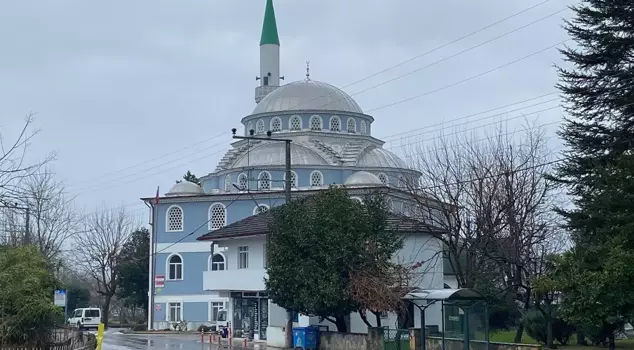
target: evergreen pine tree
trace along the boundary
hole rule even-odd
[[[186,174],[183,175],[183,179],[186,181],[194,183],[200,186],[200,180],[192,173],[188,170]],[[178,183],[182,182],[182,180],[177,180],[176,183]]]
[[[560,134],[569,148],[565,161],[559,169],[559,178],[569,184],[573,195],[582,195],[592,188],[594,169],[598,166],[609,164],[622,153],[633,148],[634,142],[634,3],[630,0],[583,0],[579,5],[572,7],[575,14],[574,20],[565,22],[565,27],[570,36],[576,41],[577,47],[571,47],[561,50],[565,60],[573,65],[571,69],[559,68],[560,83],[558,87],[563,93],[566,110],[569,116],[566,120],[564,129]]]
[[[575,204],[575,210],[559,210],[566,219],[575,247],[560,260],[558,290],[564,294],[563,311],[571,320],[581,325],[593,342],[604,342],[609,340],[610,348],[614,348],[614,331],[634,312],[634,305],[630,297],[619,297],[622,291],[634,288],[634,269],[628,267],[634,254],[634,217],[634,203],[630,203],[634,198],[628,191],[634,188],[627,174],[632,167],[632,153],[634,146],[634,2],[630,0],[583,0],[579,5],[572,7],[576,17],[565,23],[565,28],[578,45],[561,50],[565,60],[573,66],[569,68],[559,68],[560,83],[558,87],[562,92],[568,117],[560,134],[568,148],[554,178],[567,186]]]

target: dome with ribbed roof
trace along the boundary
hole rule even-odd
[[[375,175],[369,172],[363,171],[358,171],[351,175],[347,178],[344,184],[346,186],[382,186],[384,185],[380,179]]]
[[[198,185],[194,183],[187,181],[183,181],[174,185],[165,195],[169,197],[184,196],[192,196],[205,194],[204,190]]]
[[[259,102],[253,111],[253,114],[288,111],[311,110],[316,110],[363,113],[362,109],[359,106],[347,93],[332,85],[314,80],[304,80],[290,83],[282,86],[276,89]]]

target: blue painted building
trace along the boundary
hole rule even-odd
[[[213,172],[201,177],[201,186],[187,182],[176,184],[158,200],[155,226],[156,240],[155,276],[164,277],[164,286],[155,290],[152,329],[169,328],[170,323],[182,320],[188,321],[190,329],[217,322],[221,310],[226,310],[234,331],[250,328],[256,339],[267,339],[271,346],[279,343],[285,321],[285,311],[267,299],[263,279],[266,275],[266,241],[261,233],[243,234],[245,219],[265,212],[270,208],[284,203],[284,182],[289,180],[295,197],[307,195],[326,188],[331,184],[345,184],[352,196],[360,200],[369,187],[389,191],[392,211],[408,216],[422,213],[434,218],[433,205],[422,212],[405,189],[406,183],[414,183],[420,174],[412,170],[396,155],[382,148],[384,142],[372,136],[374,118],[364,113],[361,107],[347,94],[334,86],[311,79],[308,70],[305,79],[280,85],[280,45],[272,2],[267,0],[260,46],[260,74],[255,92],[256,105],[252,113],[241,120],[242,128],[239,133],[264,136],[270,130],[275,137],[292,139],[291,156],[292,178],[284,179],[285,143],[262,140],[241,140],[233,143]],[[397,258],[404,262],[426,261],[437,255],[441,247],[428,233],[410,234]],[[429,289],[443,288],[442,262],[433,266],[426,266],[417,286]],[[357,315],[350,315],[351,332],[365,332],[366,327]],[[427,324],[440,324],[440,311],[430,307]],[[300,325],[319,323],[314,317],[299,315],[295,321]],[[396,321],[392,315],[386,315],[385,325]],[[214,242],[196,240],[204,234]],[[232,234],[228,234],[227,229],[236,226]],[[155,198],[144,198],[150,204]]]

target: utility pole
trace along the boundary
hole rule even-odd
[[[254,136],[255,132],[253,129],[249,130],[249,136],[236,136],[237,129],[233,127],[232,134],[234,139],[261,140],[266,140],[276,142],[284,142],[285,144],[285,204],[291,203],[291,179],[292,175],[291,170],[291,144],[292,140],[288,139],[284,139],[272,138],[272,132],[267,130],[266,137],[258,137]],[[286,310],[286,316],[287,320],[285,330],[285,348],[291,348],[293,344],[292,323],[293,325],[293,314],[291,310]],[[270,246],[270,234],[267,234],[267,250]]]

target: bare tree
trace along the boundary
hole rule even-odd
[[[437,236],[444,244],[445,255],[454,271],[459,287],[478,288],[493,287],[521,298],[522,309],[527,309],[530,304],[531,261],[538,256],[532,249],[553,238],[551,209],[555,198],[554,188],[543,176],[550,171],[553,153],[548,150],[542,128],[528,126],[521,135],[506,132],[502,127],[497,128],[483,139],[477,139],[473,136],[442,137],[432,148],[417,147],[407,155],[413,168],[423,174],[419,181],[407,183],[407,188],[418,205],[418,217],[444,229],[446,233]],[[516,336],[520,338],[523,331],[521,324]]]
[[[32,130],[33,114],[26,115],[24,124],[17,137],[12,138],[5,138],[0,128],[0,204],[12,203],[21,199],[20,184],[22,180],[31,176],[35,173],[45,164],[54,159],[54,154],[49,155],[39,162],[33,163],[27,163],[25,160],[26,153],[32,139],[40,130]]]
[[[119,259],[120,252],[134,230],[139,226],[137,220],[128,213],[123,206],[119,208],[103,208],[86,218],[84,232],[75,236],[75,248],[74,255],[78,268],[90,278],[95,285],[95,292],[103,297],[102,309],[103,315],[103,322],[107,327],[111,301],[117,290],[121,263]]]
[[[24,179],[20,187],[20,192],[22,193],[24,206],[30,209],[29,242],[36,245],[50,264],[57,265],[64,244],[70,236],[80,231],[80,217],[73,204],[73,199],[66,196],[64,184],[54,178],[54,174],[51,168],[43,168],[42,170]]]

